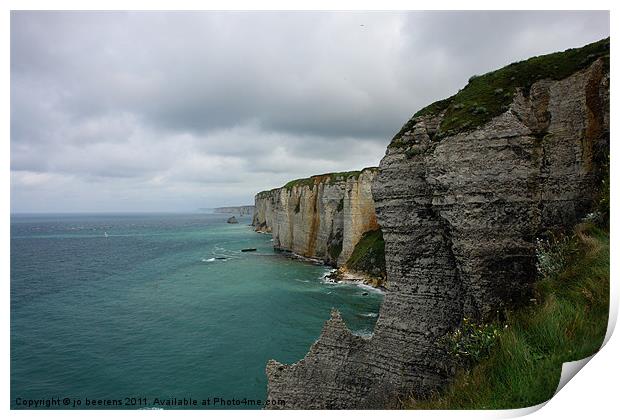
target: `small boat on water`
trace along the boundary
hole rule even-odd
[[[252,252],[258,250],[255,248],[245,248],[240,251],[242,252]]]

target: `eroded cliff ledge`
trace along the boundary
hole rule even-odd
[[[590,211],[600,184],[601,171],[608,161],[609,133],[609,39],[582,48],[531,59],[473,79],[459,94],[420,110],[400,131],[389,146],[372,187],[378,221],[385,239],[388,288],[372,338],[353,336],[335,310],[305,358],[290,366],[271,360],[266,367],[269,398],[286,400],[286,408],[383,408],[400,397],[423,396],[444,386],[453,372],[453,364],[440,344],[442,337],[457,328],[465,315],[477,318],[493,317],[505,307],[526,300],[535,276],[535,238],[549,230],[566,229]]]
[[[274,246],[279,249],[293,252],[304,257],[320,259],[334,266],[343,266],[352,254],[356,245],[364,233],[378,229],[371,189],[371,184],[378,171],[377,168],[367,168],[361,171],[326,174],[289,182],[284,187],[262,192],[256,195],[253,222],[256,231],[271,232],[273,236]]]

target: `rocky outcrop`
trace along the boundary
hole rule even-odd
[[[243,206],[222,207],[214,208],[213,211],[214,213],[223,214],[237,214],[241,216],[250,215],[254,213],[254,205],[245,205]]]
[[[262,192],[256,195],[253,223],[257,231],[272,233],[275,248],[293,252],[304,257],[321,259],[327,263],[336,266],[343,265],[352,254],[356,244],[366,231],[378,229],[371,189],[371,183],[377,173],[377,168],[368,168],[361,171],[320,175],[289,182],[284,187]]]
[[[232,216],[228,218],[227,221],[228,224],[238,224],[238,220],[234,217],[236,216]]]
[[[480,77],[453,97],[427,107],[412,118],[390,144],[372,188],[378,220],[384,234],[388,288],[372,338],[353,336],[335,310],[305,358],[289,367],[272,360],[267,365],[270,398],[287,400],[286,408],[383,408],[396,399],[426,395],[443,387],[454,372],[453,363],[440,344],[444,336],[457,328],[465,315],[480,319],[501,315],[502,309],[526,300],[535,277],[535,238],[548,231],[569,228],[590,210],[596,198],[602,168],[606,165],[609,142],[609,39],[581,49],[535,58]]]

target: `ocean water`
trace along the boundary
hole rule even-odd
[[[123,214],[113,215],[15,215],[11,216],[11,408],[27,408],[27,400],[40,400],[36,407],[48,408],[189,408],[179,401],[196,399],[198,405],[190,408],[263,408],[254,402],[266,398],[265,365],[270,358],[289,364],[302,358],[317,338],[332,306],[340,310],[349,328],[359,334],[371,334],[382,299],[381,293],[349,284],[328,285],[321,280],[327,267],[288,258],[272,250],[271,236],[253,232],[249,217],[238,217],[239,225],[226,224],[227,215],[195,214]],[[110,400],[108,405],[85,405],[93,400]],[[241,253],[242,248],[257,247],[257,252]],[[213,405],[218,397],[223,403]],[[154,403],[157,397],[164,405]],[[200,405],[209,398],[208,406]]]

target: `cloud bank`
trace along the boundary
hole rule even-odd
[[[142,12],[11,12],[11,208],[13,212],[146,211],[190,211],[202,207],[250,204],[256,192],[282,185],[289,180],[315,174],[377,165],[391,137],[416,110],[431,102],[449,96],[466,84],[468,78],[532,56],[579,46],[609,36],[609,13],[603,12]]]

